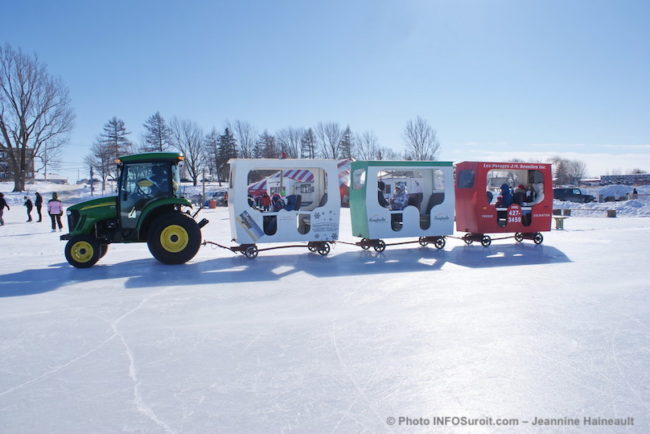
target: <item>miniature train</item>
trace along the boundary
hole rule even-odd
[[[264,250],[292,247],[303,247],[326,256],[333,242],[350,244],[380,252],[390,245],[416,243],[442,248],[455,229],[467,234],[462,238],[468,245],[477,241],[488,247],[493,239],[488,234],[513,233],[517,243],[529,238],[538,245],[544,240],[541,232],[550,230],[552,210],[551,166],[546,164],[469,162],[458,163],[431,161],[359,161],[268,159],[230,159],[228,202],[232,240],[239,244],[231,246],[205,241],[252,258]],[[197,222],[186,209],[192,205],[182,194],[180,187],[181,167],[184,157],[177,153],[147,153],[120,157],[117,161],[119,171],[117,195],[78,203],[67,210],[69,233],[60,237],[66,241],[65,256],[69,263],[78,268],[92,267],[106,253],[110,243],[146,242],[152,255],[165,264],[181,264],[193,258],[202,244],[201,228],[209,222],[205,219]],[[352,233],[359,241],[349,242],[339,239],[339,220],[342,201],[350,206]],[[417,238],[416,240],[385,243],[390,238]],[[300,243],[260,248],[257,244]]]
[[[362,248],[383,251],[387,245],[418,243],[423,246],[432,244],[439,249],[445,248],[446,238],[454,234],[454,220],[457,231],[467,233],[461,238],[468,245],[476,241],[487,247],[493,239],[489,234],[515,234],[495,239],[513,238],[518,242],[528,239],[539,245],[543,240],[542,232],[551,230],[552,206],[552,173],[550,164],[522,163],[464,162],[458,163],[434,161],[353,161],[346,173],[352,229],[352,234],[361,240],[353,242],[339,241],[340,187],[341,171],[335,160],[232,159],[230,163],[229,208],[231,235],[238,246],[228,246],[212,243],[253,258],[262,250],[300,246],[327,256],[332,242],[357,245]],[[261,243],[300,243],[304,244],[258,248]],[[387,244],[385,240],[393,238],[418,238],[414,240]]]

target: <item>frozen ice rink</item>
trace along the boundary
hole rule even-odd
[[[193,261],[180,267],[157,264],[143,244],[111,245],[107,254],[93,269],[81,270],[70,267],[63,257],[64,244],[46,223],[10,223],[0,228],[0,432],[5,433],[66,433],[353,432],[650,432],[650,218],[568,218],[564,230],[545,233],[544,245],[509,240],[495,241],[488,249],[450,239],[443,251],[413,245],[389,247],[382,254],[338,244],[326,258],[297,248],[264,252],[255,260],[205,246]],[[399,425],[400,417],[432,419],[447,416],[518,419],[518,426]],[[205,239],[227,244],[230,238],[226,209],[206,211],[211,223],[202,230]],[[634,418],[634,426],[584,426],[583,418]],[[534,418],[579,418],[580,426],[533,427]],[[341,239],[352,241],[348,210],[343,210]],[[22,209],[4,213],[8,221],[22,220]]]

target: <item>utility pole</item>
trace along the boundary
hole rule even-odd
[[[205,189],[206,177],[206,173],[205,168],[203,168],[202,173],[202,200],[200,206],[204,206],[203,205],[205,202],[206,198]]]

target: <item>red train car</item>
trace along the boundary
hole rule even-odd
[[[528,238],[538,244],[543,242],[542,232],[551,230],[553,197],[551,164],[525,163],[461,162],[456,165],[455,207],[456,213],[456,230],[468,233],[462,238],[468,245],[475,241],[481,242],[485,246],[490,246],[492,239],[487,233],[515,233],[514,237],[518,243]]]

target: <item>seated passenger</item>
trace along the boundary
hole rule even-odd
[[[402,184],[395,187],[395,192],[393,196],[390,201],[392,211],[393,210],[403,210],[406,206],[408,202],[408,197],[406,194],[405,188]]]
[[[488,204],[492,204],[491,203],[493,199],[493,194],[492,192],[488,190],[486,193],[487,193],[487,198],[486,196]]]
[[[389,208],[390,206],[384,195],[385,184],[383,181],[379,181],[378,184],[378,202],[381,207],[385,208]]]
[[[513,203],[520,205],[521,205],[525,202],[525,198],[526,192],[524,187],[521,183],[515,190],[513,196]]]
[[[532,185],[528,185],[526,188],[525,194],[525,198],[524,202],[529,203],[534,201],[536,196],[533,188]]]
[[[272,212],[278,212],[285,207],[285,203],[281,196],[277,193],[274,193],[271,199]]]
[[[513,202],[512,194],[511,194],[509,185],[505,183],[501,185],[501,196],[500,194],[501,199],[500,204],[498,200],[497,203],[497,207],[501,207],[506,208],[510,206]]]

